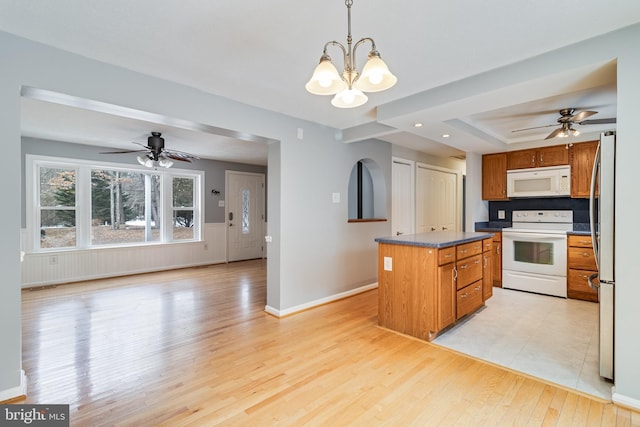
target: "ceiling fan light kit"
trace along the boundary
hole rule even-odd
[[[368,37],[361,39],[352,46],[351,23],[351,12],[352,0],[345,0],[348,13],[348,26],[347,47],[336,41],[331,41],[326,43],[318,65],[315,69],[311,78],[305,86],[307,91],[316,95],[335,95],[331,103],[337,108],[352,108],[362,105],[367,102],[368,98],[363,92],[378,92],[391,88],[398,80],[389,70],[387,66],[381,58],[373,39]],[[364,42],[371,42],[371,49],[368,55],[368,60],[360,75],[357,70],[355,60],[356,49]],[[337,46],[342,50],[344,67],[342,76],[338,72],[326,50],[330,45]]]

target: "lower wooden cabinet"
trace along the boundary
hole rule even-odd
[[[484,251],[483,244],[490,243],[491,238],[481,241],[444,248],[436,248],[384,243],[378,243],[378,325],[431,342],[443,330],[479,308],[484,304],[486,292],[485,281],[492,281],[484,275],[491,271],[490,251]]]
[[[485,239],[483,242],[483,279],[482,283],[483,287],[483,302],[492,297],[493,291],[493,258],[494,260],[493,251],[493,239]]]
[[[493,256],[493,286],[502,287],[502,232],[494,232],[493,243],[493,250],[492,248]]]
[[[456,302],[455,295],[456,291],[455,268],[455,263],[451,262],[449,263],[438,267],[438,293],[437,298],[439,302],[439,307],[436,313],[437,317],[436,322],[436,330],[439,331],[456,321]]]
[[[457,311],[456,320],[474,311],[483,305],[483,301],[482,280],[479,280],[457,291],[456,295],[457,307]]]
[[[590,236],[569,235],[567,249],[567,297],[577,299],[598,302],[598,292],[590,287],[588,283],[589,275],[597,274],[597,270],[594,253]]]

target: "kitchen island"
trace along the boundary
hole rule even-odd
[[[479,232],[457,232],[443,231],[391,237],[382,237],[374,239],[378,244],[378,296],[379,300],[378,321],[380,326],[430,342],[442,331],[460,319],[482,307],[492,291],[492,234]]]

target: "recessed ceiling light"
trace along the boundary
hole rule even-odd
[[[421,127],[424,125],[421,123],[414,123],[413,126],[417,128]]]
[[[448,134],[442,134],[441,136],[444,138],[448,138],[451,136]]]

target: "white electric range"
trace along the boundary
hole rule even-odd
[[[566,298],[567,240],[567,232],[573,229],[573,212],[569,210],[543,210],[539,211],[512,211],[512,227],[503,229],[502,237],[503,253],[503,273],[502,284],[503,288],[520,290],[525,291],[562,297]]]

